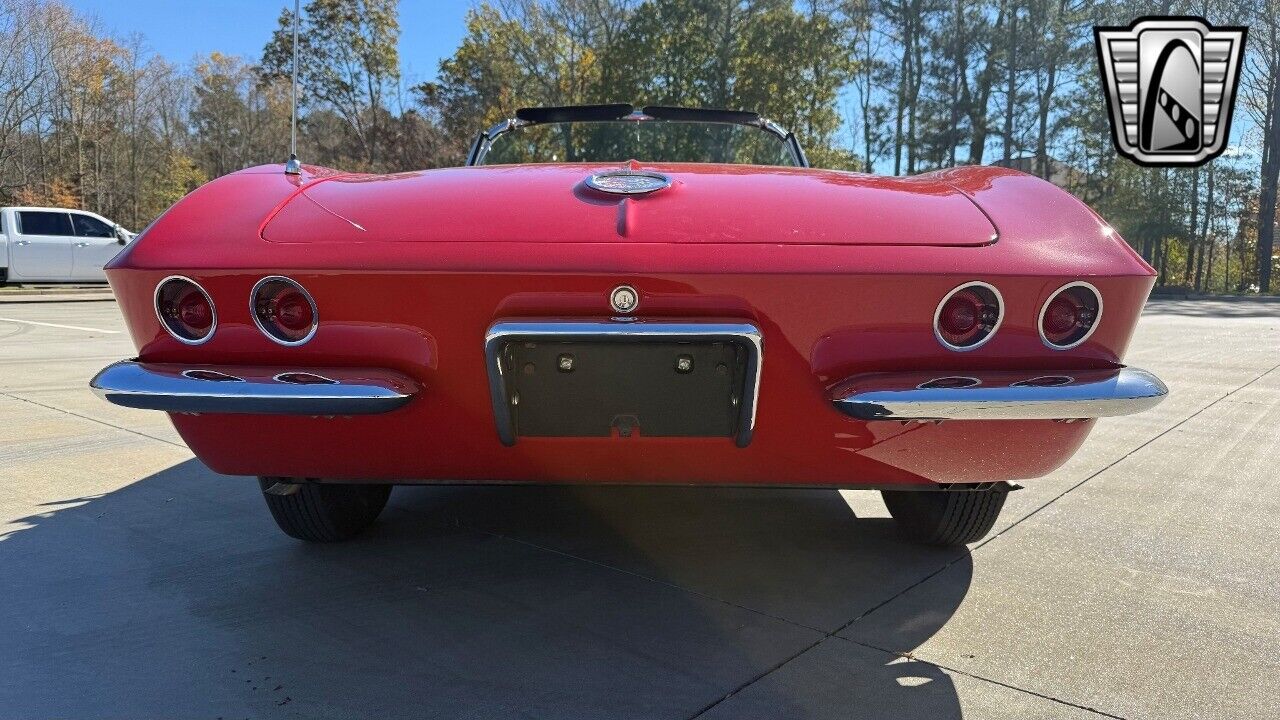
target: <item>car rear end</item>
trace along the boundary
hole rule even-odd
[[[1121,362],[1153,278],[1150,269],[1084,205],[1039,180],[1004,170],[972,169],[898,181],[821,171],[647,167],[674,180],[670,188],[640,198],[595,192],[583,181],[600,167],[559,166],[534,173],[522,168],[476,168],[388,177],[309,174],[296,183],[269,167],[218,180],[170,210],[107,271],[140,354],[100,375],[94,386],[114,403],[168,410],[184,439],[211,469],[228,474],[406,482],[664,483],[902,488],[1009,481],[1044,475],[1072,456],[1099,417],[1139,411],[1165,393],[1159,381]]]

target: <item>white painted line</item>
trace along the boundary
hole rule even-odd
[[[119,334],[120,331],[69,325],[24,320],[2,317],[0,317],[0,321],[6,322],[63,329],[78,330],[83,331],[110,334]]]

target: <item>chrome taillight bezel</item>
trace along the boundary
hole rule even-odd
[[[1036,323],[1037,332],[1043,344],[1052,350],[1061,351],[1073,349],[1085,343],[1096,331],[1100,324],[1103,316],[1104,306],[1102,294],[1097,287],[1087,281],[1072,281],[1058,288],[1048,295],[1040,307]],[[1044,324],[1044,319],[1050,303],[1060,295],[1075,288],[1083,288],[1089,291],[1093,296],[1097,305],[1096,313],[1091,325],[1081,337],[1066,344],[1057,344],[1048,339],[1045,333]]]
[[[204,344],[213,338],[218,326],[218,319],[216,306],[209,293],[198,283],[189,277],[181,275],[170,275],[158,282],[153,291],[153,309],[161,326],[169,336],[184,344],[192,346]],[[193,286],[205,299],[210,307],[211,321],[209,331],[201,338],[189,338],[183,336],[173,329],[161,311],[161,296],[165,286],[172,282],[183,282]]]
[[[272,275],[261,278],[252,288],[249,300],[249,312],[254,323],[262,334],[277,344],[290,347],[303,345],[311,340],[315,335],[318,329],[319,319],[318,307],[311,293],[299,283],[291,278],[280,275]],[[276,335],[263,321],[258,312],[258,302],[259,296],[265,286],[273,281],[289,285],[300,293],[309,303],[312,313],[312,321],[308,332],[301,338],[293,340]]]
[[[989,283],[975,280],[967,282],[955,287],[943,296],[936,306],[933,316],[933,329],[936,340],[946,349],[956,352],[966,352],[978,349],[992,340],[996,335],[1005,319],[1006,309],[1002,294],[995,286]],[[985,335],[975,342],[968,345],[955,345],[944,337],[939,324],[942,311],[949,300],[958,293],[971,288],[979,288],[987,291],[994,297],[997,310],[997,318]]]

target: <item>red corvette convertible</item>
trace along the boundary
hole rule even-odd
[[[106,270],[139,355],[106,368],[91,381],[96,393],[117,405],[166,411],[195,454],[217,473],[258,476],[268,507],[285,533],[314,542],[345,539],[374,522],[395,483],[595,483],[748,485],[878,489],[907,536],[937,545],[974,542],[990,530],[1014,481],[1045,475],[1070,458],[1100,418],[1150,409],[1168,392],[1156,377],[1121,362],[1154,279],[1152,269],[1090,208],[1042,179],[1001,168],[965,167],[901,179],[810,168],[794,136],[754,113],[606,105],[526,109],[477,137],[465,167],[386,175],[349,174],[318,167],[258,166],[215,180],[171,207]]]

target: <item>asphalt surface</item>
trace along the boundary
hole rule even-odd
[[[274,717],[625,718],[1229,718],[1280,718],[1280,302],[1242,301],[1153,301],[1139,327],[1128,362],[1158,373],[1173,389],[1168,401],[1144,415],[1102,421],[1073,461],[1011,496],[993,537],[964,551],[923,549],[898,542],[878,495],[862,492],[680,488],[398,488],[375,531],[347,545],[308,547],[276,531],[252,479],[215,476],[192,457],[162,414],[109,407],[85,388],[95,370],[133,352],[113,302],[0,303],[0,718]]]

